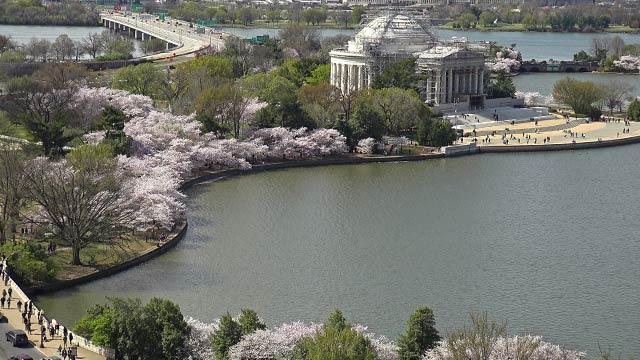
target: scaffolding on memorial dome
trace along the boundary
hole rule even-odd
[[[431,35],[433,41],[438,41],[437,32],[437,27],[433,26],[431,21],[431,17],[419,9],[414,9],[403,7],[385,7],[381,8],[372,8],[362,15],[361,20],[355,32],[357,34],[374,20],[381,17],[385,17],[389,20],[398,15],[403,15],[420,25],[423,31]],[[387,21],[387,26],[392,22]]]

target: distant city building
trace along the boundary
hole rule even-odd
[[[484,104],[485,50],[484,45],[470,43],[463,39],[455,39],[445,42],[439,42],[428,20],[405,14],[391,14],[377,17],[366,24],[344,48],[339,48],[330,52],[331,62],[331,84],[337,87],[345,94],[369,88],[375,76],[391,64],[410,57],[415,57],[417,70],[427,81],[421,87],[421,95],[428,104],[442,108],[447,108],[446,104],[466,104],[460,108],[481,108]]]

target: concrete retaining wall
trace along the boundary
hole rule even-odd
[[[448,157],[453,156],[457,156],[473,154],[478,152],[478,150],[475,142],[471,142],[467,144],[452,145],[450,146],[441,147],[441,153]]]
[[[625,145],[629,144],[640,143],[640,136],[632,136],[634,137],[629,137],[604,141],[595,141],[560,144],[513,145],[495,146],[478,146],[478,153],[495,153],[518,152],[552,151],[572,150],[598,148]]]

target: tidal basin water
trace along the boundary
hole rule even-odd
[[[521,154],[481,155],[432,161],[293,169],[243,176],[192,188],[187,195],[189,228],[183,241],[167,254],[115,276],[38,298],[48,314],[68,324],[79,318],[88,306],[112,296],[149,298],[153,296],[167,297],[179,303],[184,313],[206,321],[247,306],[256,309],[270,326],[291,320],[322,321],[333,308],[340,307],[351,321],[368,325],[372,331],[394,338],[403,330],[407,318],[417,306],[425,304],[433,308],[439,330],[444,333],[465,324],[470,310],[488,311],[493,317],[508,321],[510,333],[539,333],[550,341],[596,354],[599,345],[623,356],[640,355],[640,221],[639,194],[635,183],[640,176],[640,164],[636,160],[640,144],[607,149]]]

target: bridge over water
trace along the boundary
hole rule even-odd
[[[213,50],[221,50],[224,46],[225,39],[232,35],[220,32],[214,32],[210,29],[201,29],[202,33],[196,31],[197,27],[186,22],[171,20],[161,20],[151,15],[145,14],[135,14],[129,15],[113,12],[105,12],[100,15],[102,24],[110,30],[127,33],[131,36],[144,41],[154,38],[164,41],[167,45],[164,52],[157,53],[142,57],[146,59],[153,60],[165,59],[180,56],[193,56],[198,52],[209,48]]]

